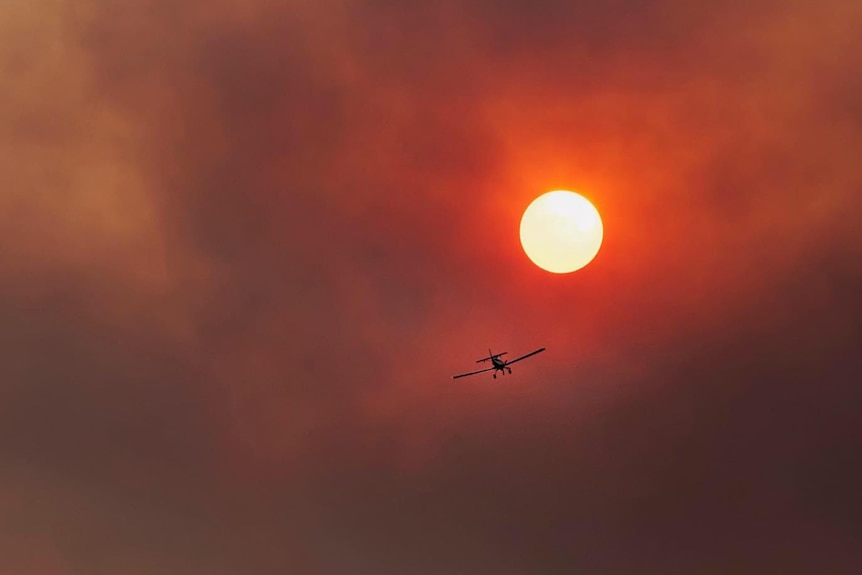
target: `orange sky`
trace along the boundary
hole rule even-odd
[[[850,1],[728,2],[446,1],[419,5],[378,0],[206,2],[146,0],[125,3],[13,0],[0,6],[0,375],[0,573],[47,575],[74,573],[542,573],[858,573],[861,563],[858,457],[860,355],[862,82],[862,8]],[[593,264],[561,277],[538,270],[520,250],[517,222],[531,199],[560,187],[586,194],[602,213],[606,239]],[[505,379],[449,380],[490,348],[513,354],[548,347]]]

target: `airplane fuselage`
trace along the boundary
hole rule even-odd
[[[498,371],[505,375],[507,370],[511,374],[511,368],[507,366],[508,362],[500,358],[503,354],[494,355],[489,351],[489,357],[492,364],[493,370],[492,375],[495,379]]]

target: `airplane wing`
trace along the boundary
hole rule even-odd
[[[462,374],[454,376],[451,378],[455,379],[468,376],[477,374],[494,370],[496,368],[493,367],[480,370]]]
[[[525,355],[517,358],[510,361],[506,362],[506,365],[509,365],[527,358],[539,353],[545,351],[546,348],[541,348],[537,350],[536,350]]]

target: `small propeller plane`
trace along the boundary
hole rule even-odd
[[[512,371],[510,365],[539,353],[545,351],[544,347],[512,360],[508,361],[501,359],[501,356],[506,355],[508,352],[502,352],[494,355],[489,348],[489,356],[476,361],[476,363],[491,362],[491,367],[471,372],[453,376],[453,379],[474,375],[490,371],[493,371],[492,377],[496,379],[496,372],[500,371],[504,376],[507,370],[511,374]]]

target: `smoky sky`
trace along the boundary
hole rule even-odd
[[[861,425],[862,392],[862,166],[862,9],[851,2],[515,1],[184,1],[8,0],[0,8],[0,570],[20,575],[200,573],[423,574],[856,574],[862,567]],[[605,241],[594,263],[563,277],[540,271],[527,260],[517,240],[519,217],[535,195],[563,187],[590,197],[604,218]],[[547,352],[519,365],[507,378],[450,380],[490,348],[516,354],[544,346]]]

